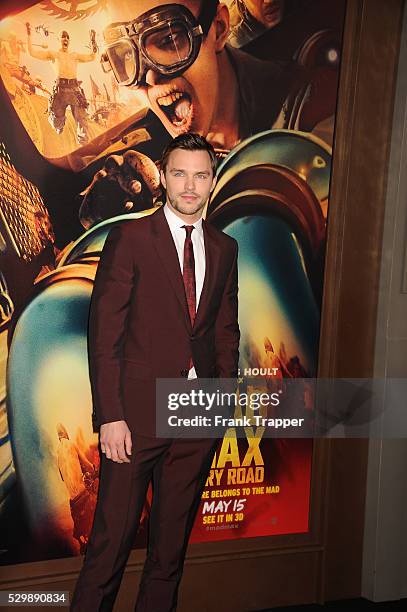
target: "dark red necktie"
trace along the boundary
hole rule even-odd
[[[196,291],[195,268],[195,263],[193,247],[191,236],[194,226],[182,225],[186,232],[186,235],[184,245],[183,271],[183,278],[189,313],[191,324],[193,327],[196,313]],[[189,362],[189,369],[193,368],[193,360],[191,355]]]
[[[184,245],[183,272],[183,278],[189,313],[192,326],[194,323],[196,312],[196,291],[195,268],[195,263],[193,247],[191,236],[194,226],[183,225],[182,227],[186,230],[186,235]]]

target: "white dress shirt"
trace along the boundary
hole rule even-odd
[[[204,239],[202,223],[202,217],[192,225],[195,227],[191,234],[191,238],[194,252],[195,270],[196,296],[196,309],[198,309],[199,302],[201,295],[204,281],[206,265]],[[169,226],[178,256],[181,272],[183,272],[184,252],[184,247],[186,235],[185,225],[190,225],[181,219],[166,205],[164,205],[164,213]],[[194,366],[189,370],[188,377],[189,379],[197,377]]]

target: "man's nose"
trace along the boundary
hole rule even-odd
[[[185,180],[185,191],[190,192],[196,191],[195,190],[195,179],[193,175],[191,176],[186,175]]]
[[[145,81],[148,86],[153,86],[158,84],[160,80],[160,74],[151,68],[146,72]]]

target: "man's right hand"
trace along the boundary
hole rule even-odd
[[[131,433],[125,420],[121,420],[119,421],[111,422],[102,424],[100,428],[100,444],[102,453],[104,453],[107,458],[119,463],[130,463],[129,457],[131,454],[132,446]]]

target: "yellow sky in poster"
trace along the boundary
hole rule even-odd
[[[33,141],[41,153],[48,158],[57,158],[68,154],[79,148],[76,138],[76,128],[69,109],[67,113],[66,129],[59,136],[47,122],[47,110],[48,100],[57,76],[55,63],[34,58],[28,53],[27,45],[26,22],[30,22],[32,29],[32,43],[35,49],[57,51],[60,46],[59,37],[61,30],[67,30],[70,36],[70,51],[81,53],[90,53],[90,30],[94,28],[99,49],[96,60],[88,63],[79,63],[77,75],[89,103],[88,112],[90,138],[91,140],[113,126],[132,116],[145,107],[145,99],[138,91],[120,87],[115,87],[112,73],[104,74],[100,61],[100,57],[103,46],[103,30],[111,20],[106,10],[99,10],[96,14],[86,18],[77,20],[57,18],[44,10],[40,3],[16,15],[5,18],[0,23],[0,42],[1,46],[0,73],[15,109]],[[19,54],[13,63],[17,67],[26,67],[32,79],[39,80],[46,91],[36,87],[35,93],[30,92],[9,67],[8,44],[14,34],[21,43]],[[109,118],[96,121],[92,118],[96,110],[109,104],[108,96],[112,104],[115,100],[120,106],[112,110],[111,105]],[[91,77],[101,94],[95,97],[91,84]],[[87,4],[82,2],[79,8],[85,8]]]

